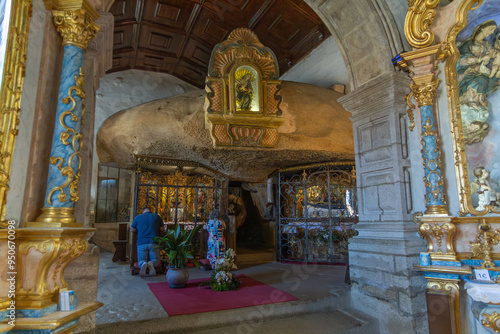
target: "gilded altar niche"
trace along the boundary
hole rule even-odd
[[[206,124],[209,129],[215,147],[275,147],[279,139],[279,127],[284,121],[280,107],[281,98],[280,93],[279,69],[276,57],[270,49],[262,45],[256,35],[248,29],[240,28],[233,31],[229,36],[227,40],[215,46],[210,59],[208,75],[206,79],[206,88],[207,94],[205,108]]]

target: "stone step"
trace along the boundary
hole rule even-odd
[[[241,253],[237,255],[236,263],[264,263],[273,262],[277,259],[275,253],[267,252],[260,252],[258,253]]]
[[[192,332],[194,334],[233,334],[248,333],[271,334],[285,333],[288,334],[301,334],[305,333],[326,334],[379,334],[378,325],[378,320],[356,310],[350,308],[303,314],[291,317],[267,321],[258,321],[243,323],[237,325],[215,328]]]
[[[349,330],[364,326],[365,322],[369,323],[368,317],[354,310],[346,309],[350,304],[350,289],[347,287],[342,289],[336,289],[319,298],[307,300],[301,300],[221,311],[157,318],[139,321],[116,322],[97,326],[96,333],[116,334],[131,333],[137,334],[148,333],[195,333],[201,331],[228,327],[237,329],[246,324],[250,325],[258,323],[265,323],[303,316],[318,314],[324,314],[320,317],[328,318],[324,312],[332,312],[340,323],[347,318]],[[358,332],[344,332],[347,333],[358,334]],[[376,332],[361,331],[365,333],[374,333]],[[260,330],[252,333],[261,333]],[[287,332],[273,332],[277,333],[289,333]],[[227,333],[223,331],[219,333]]]

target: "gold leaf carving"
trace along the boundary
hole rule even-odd
[[[439,4],[440,0],[409,0],[409,7],[405,21],[405,35],[409,43],[413,48],[420,49],[431,45],[434,41],[434,34],[431,30],[430,27],[436,14],[436,8]]]
[[[94,21],[92,17],[83,8],[78,10],[53,11],[54,19],[54,23],[57,28],[57,30],[61,35],[63,39],[63,45],[73,45],[85,50],[90,42],[97,34],[100,28]]]

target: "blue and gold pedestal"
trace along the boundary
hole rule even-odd
[[[13,281],[15,288],[8,293],[9,297],[5,306],[4,317],[1,324],[14,333],[58,333],[71,332],[78,324],[78,320],[80,316],[93,311],[100,307],[102,303],[96,302],[79,305],[76,310],[66,312],[58,311],[59,292],[69,288],[64,278],[64,270],[69,263],[84,253],[87,247],[87,240],[96,229],[74,228],[21,228],[16,230],[14,243],[17,251],[15,259],[16,267],[5,265],[2,269]],[[0,254],[8,247],[8,234],[6,230],[0,230]],[[11,313],[9,306],[13,300],[13,317],[9,317]]]

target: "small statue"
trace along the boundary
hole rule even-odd
[[[499,193],[493,189],[489,180],[490,176],[490,172],[482,166],[474,168],[474,174],[477,179],[471,183],[472,189],[474,191],[478,194],[478,205],[475,209],[479,211],[485,210],[485,205],[492,206],[497,206],[497,200],[500,199],[500,193]]]
[[[215,267],[215,261],[224,254],[226,245],[224,233],[226,226],[224,221],[218,218],[219,214],[218,210],[215,209],[210,212],[209,221],[204,225],[204,229],[208,229],[207,230],[209,234],[208,239],[208,247],[207,258],[210,262],[213,270]]]

